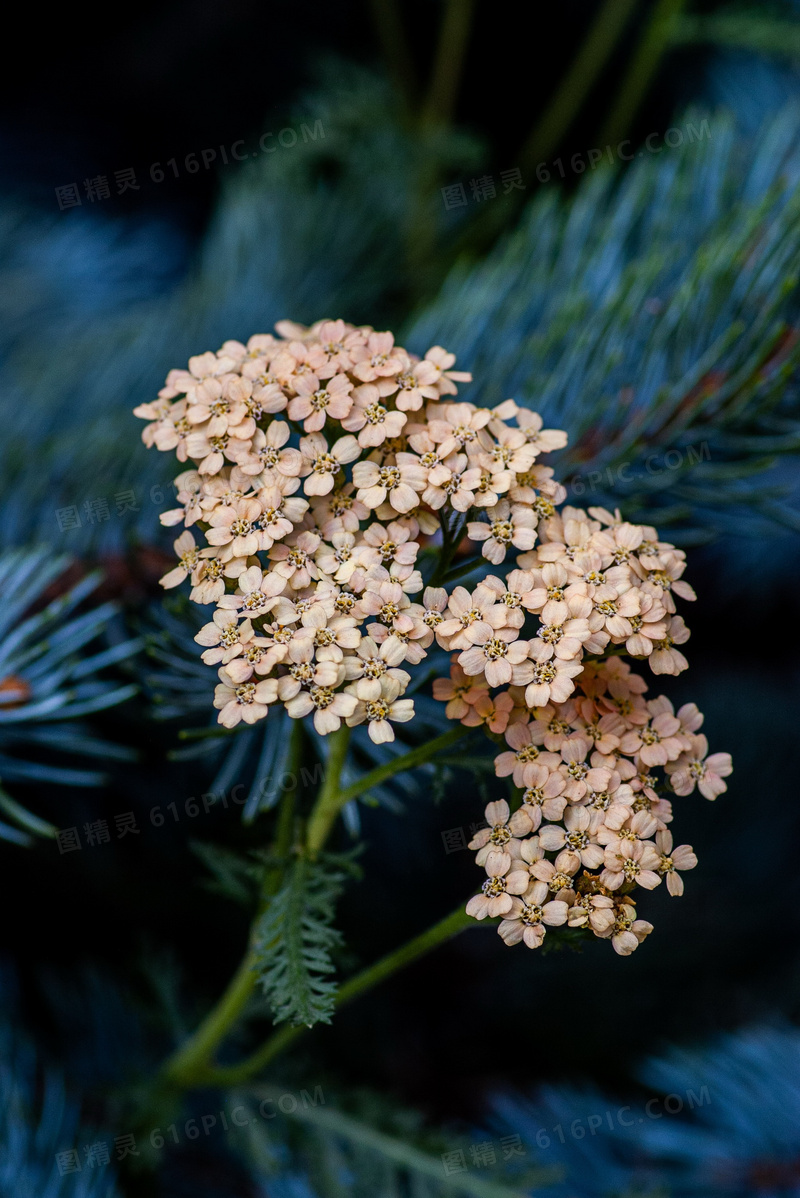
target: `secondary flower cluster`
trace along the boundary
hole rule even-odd
[[[480,894],[471,899],[466,910],[477,919],[500,916],[499,934],[508,945],[523,941],[530,949],[541,946],[548,926],[582,927],[611,942],[618,954],[629,955],[653,928],[638,916],[632,892],[638,887],[653,889],[665,879],[670,895],[683,894],[682,871],[694,868],[698,861],[690,845],[673,846],[671,795],[689,795],[695,788],[711,800],[724,791],[732,767],[729,753],[709,755],[706,738],[698,733],[704,718],[693,703],[674,711],[667,697],[645,700],[647,684],[617,657],[584,666],[575,694],[565,702],[554,702],[529,710],[522,687],[513,687],[493,700],[491,715],[479,690],[472,689],[454,664],[451,705],[470,709],[461,716],[465,723],[487,722],[494,733],[501,734],[507,747],[494,759],[497,777],[510,777],[521,793],[521,804],[512,814],[505,800],[490,803],[485,811],[487,825],[469,843],[487,876]]]

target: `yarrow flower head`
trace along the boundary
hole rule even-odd
[[[675,600],[692,601],[684,554],[648,527],[624,522],[619,512],[562,506],[567,493],[541,458],[566,444],[566,435],[510,399],[491,409],[458,399],[458,385],[472,380],[444,347],[434,346],[421,358],[396,343],[392,333],[327,319],[308,327],[281,321],[275,331],[192,357],[186,370],[172,370],[156,400],[137,406],[146,445],[175,454],[182,468],[175,481],[177,506],[161,517],[165,526],[185,525],[174,544],[177,562],[161,581],[166,589],[189,583],[191,600],[214,608],[196,638],[204,661],[219,672],[214,702],[224,727],[256,723],[279,705],[294,719],[309,719],[320,736],[362,725],[376,744],[394,740],[396,726],[414,719],[413,674],[434,649],[451,653],[451,674],[432,683],[446,717],[505,742],[494,767],[517,788],[511,807],[499,797],[486,809],[489,829],[471,842],[487,881],[466,910],[479,919],[500,917],[499,933],[506,944],[541,945],[548,929],[583,928],[628,956],[652,928],[637,916],[632,891],[666,885],[675,896],[696,859],[690,846],[672,847],[672,797],[698,791],[710,799],[725,791],[731,757],[709,751],[695,706],[675,710],[665,697],[646,700],[647,683],[621,657],[638,659],[657,675],[676,675],[688,666],[682,648],[690,636]]]

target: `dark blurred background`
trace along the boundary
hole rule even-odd
[[[50,443],[60,436],[39,399],[31,420],[49,446],[43,460],[60,503],[83,503],[96,459],[80,464],[82,404],[95,423],[102,387],[118,410],[108,436],[133,477],[144,461],[126,405],[148,399],[167,369],[209,346],[191,336],[245,337],[281,315],[304,320],[330,315],[429,331],[443,283],[456,271],[523,254],[511,237],[532,202],[567,204],[585,183],[584,166],[557,180],[555,164],[602,146],[627,144],[610,169],[622,174],[647,137],[711,113],[712,154],[725,139],[757,147],[724,165],[738,184],[767,152],[756,131],[800,102],[800,37],[794,5],[734,10],[723,4],[565,2],[527,11],[469,2],[253,4],[146,3],[94,13],[66,8],[16,10],[0,85],[10,386],[4,388],[5,419],[13,426],[28,385],[52,394],[63,362],[63,402],[72,410],[62,463]],[[646,905],[657,930],[631,959],[622,961],[600,943],[546,955],[507,951],[485,928],[468,932],[308,1037],[286,1065],[286,1076],[323,1084],[334,1096],[364,1089],[390,1096],[438,1125],[485,1123],[496,1093],[567,1083],[630,1093],[642,1059],[672,1044],[698,1045],[727,1030],[797,1019],[800,994],[793,882],[800,830],[793,760],[797,738],[797,458],[763,468],[782,495],[753,527],[748,492],[711,520],[708,496],[680,495],[675,538],[692,547],[691,671],[650,691],[700,705],[712,749],[733,751],[735,770],[727,793],[712,805],[695,795],[679,804],[677,842],[692,842],[701,860],[680,903],[656,892]],[[235,808],[153,826],[148,813],[208,790],[217,765],[204,759],[169,761],[182,721],[152,721],[153,687],[146,681],[135,699],[95,717],[101,735],[138,751],[134,765],[110,765],[110,783],[91,790],[24,785],[14,792],[60,828],[135,811],[142,832],[61,856],[52,844],[0,846],[8,908],[3,951],[10,965],[7,1010],[88,1102],[91,1119],[108,1120],[121,1085],[168,1049],[164,1008],[189,1027],[223,988],[246,942],[247,911],[209,891],[190,838],[246,849],[259,844],[258,826],[243,829]],[[306,270],[295,294],[289,273],[262,302],[246,263],[250,247],[230,236],[229,292],[241,263],[253,296],[222,329],[211,319],[184,326],[173,352],[166,334],[144,367],[133,369],[130,349],[165,312],[177,312],[227,228],[225,213],[263,184],[292,205],[293,168],[277,153],[256,163],[262,184],[239,184],[240,164],[222,162],[222,147],[255,147],[264,133],[315,125],[326,126],[300,181],[309,194],[335,193],[350,169],[350,148],[367,147],[354,172],[368,196],[385,190],[388,228],[404,153],[437,199],[436,230],[413,238],[417,253],[378,286],[359,286],[358,220],[331,254],[346,263],[351,310],[326,310],[335,289]],[[487,787],[452,769],[434,805],[425,786],[403,815],[364,809],[364,881],[352,885],[342,904],[345,973],[367,963],[454,906],[475,884],[470,853],[445,851],[441,833],[479,820]],[[86,529],[57,547],[105,570],[102,595],[118,602],[137,632],[151,630],[169,545],[150,503],[136,523]],[[243,1167],[205,1147],[176,1158],[149,1194],[264,1194]],[[6,507],[6,544],[53,534],[52,505],[27,495],[19,457]],[[442,187],[514,169],[523,187],[450,216],[437,196]],[[660,216],[665,237],[703,246],[704,194],[715,193],[713,164],[693,199]],[[384,143],[355,109],[372,75],[387,85],[393,126]],[[796,410],[791,370],[781,402],[782,436]],[[651,508],[638,492],[636,512],[671,510],[668,478]],[[277,226],[273,236],[288,258],[297,228]],[[171,464],[148,462],[148,485],[170,478]],[[464,369],[474,368],[469,334],[454,346]],[[441,56],[440,30],[448,20],[450,48],[463,38],[463,52]],[[111,350],[102,379],[92,358],[92,323],[98,327],[97,360]],[[789,1179],[741,1193],[797,1192]],[[131,170],[138,186],[118,195],[116,172]],[[626,503],[613,488],[590,502]],[[567,477],[593,467],[568,460]],[[469,319],[477,326],[485,309],[476,301]],[[201,152],[213,148],[217,159],[205,169]],[[789,306],[783,327],[798,338]]]

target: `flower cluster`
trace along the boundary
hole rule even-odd
[[[435,346],[421,360],[395,344],[392,334],[326,320],[310,328],[279,323],[276,336],[260,335],[190,359],[188,371],[171,371],[157,401],[139,406],[135,414],[148,420],[142,439],[192,465],[175,479],[180,507],[161,516],[166,525],[186,525],[174,545],[179,564],[161,580],[168,589],[190,578],[193,601],[216,605],[212,620],[198,634],[203,660],[220,668],[215,703],[224,726],[256,722],[281,702],[293,719],[311,715],[320,734],[366,722],[375,743],[394,739],[392,724],[413,718],[413,700],[402,698],[412,678],[407,669],[422,662],[435,636],[441,646],[469,646],[501,676],[526,656],[527,642],[518,642],[518,615],[490,590],[477,601],[489,620],[481,619],[462,589],[425,588],[417,556],[447,522],[458,524],[494,565],[510,551],[533,549],[539,519],[553,516],[564,491],[536,458],[567,443],[563,432],[543,430],[541,418],[509,401],[491,411],[451,399],[468,374],[453,370],[454,356]]]
[[[694,868],[698,861],[690,845],[673,846],[671,797],[698,790],[711,800],[724,791],[732,767],[729,753],[709,755],[706,737],[697,734],[704,718],[693,703],[675,710],[666,696],[645,700],[647,685],[619,656],[585,665],[575,693],[565,702],[554,702],[529,710],[523,688],[514,686],[494,700],[493,732],[501,732],[506,748],[494,759],[496,776],[510,778],[521,793],[521,804],[512,815],[505,800],[490,803],[485,811],[487,825],[469,843],[488,876],[480,894],[471,899],[467,911],[477,919],[502,916],[498,932],[508,945],[522,941],[532,949],[542,944],[548,925],[586,928],[600,938],[609,938],[618,954],[629,955],[652,929],[651,923],[638,918],[632,893],[637,887],[652,890],[665,879],[670,895],[683,894],[682,871]],[[463,689],[457,700],[475,712],[484,700]],[[460,685],[456,664],[453,690]]]
[[[563,507],[566,491],[539,457],[566,444],[565,435],[510,399],[491,409],[453,399],[470,374],[454,371],[455,357],[436,345],[421,359],[395,344],[392,334],[327,319],[308,328],[282,321],[273,335],[260,335],[190,359],[188,370],[172,370],[157,400],[134,409],[147,422],[142,440],[176,456],[186,467],[176,480],[179,507],[161,516],[163,524],[185,526],[174,545],[179,562],[161,581],[166,589],[190,580],[192,600],[216,608],[197,636],[204,662],[219,668],[214,702],[222,725],[254,724],[280,703],[292,718],[310,717],[322,736],[364,722],[374,743],[394,740],[393,724],[413,719],[412,672],[434,644],[452,654],[451,676],[433,682],[448,717],[508,742],[495,767],[524,793],[514,815],[502,799],[487,808],[488,829],[472,841],[488,879],[467,910],[477,918],[503,916],[499,931],[506,943],[541,944],[547,925],[586,926],[627,955],[651,928],[637,917],[631,890],[666,882],[671,893],[681,893],[680,871],[696,864],[691,848],[672,849],[670,803],[660,792],[717,794],[731,766],[727,754],[709,758],[696,707],[673,712],[667,699],[645,700],[646,684],[619,659],[622,653],[646,662],[654,674],[677,674],[688,666],[680,648],[690,636],[674,600],[695,598],[683,576],[686,556],[650,527],[623,522],[619,512]],[[446,584],[472,567],[482,575],[473,587]]]

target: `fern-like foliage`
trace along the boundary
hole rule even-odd
[[[327,855],[315,863],[299,855],[287,869],[282,886],[270,901],[257,926],[256,938],[258,958],[257,971],[262,988],[271,1006],[276,1023],[285,1021],[311,1026],[318,1022],[330,1023],[338,985],[329,977],[335,969],[331,954],[342,942],[341,933],[332,926],[337,903],[352,867],[345,857]]]
[[[135,693],[136,687],[106,676],[107,669],[135,654],[141,642],[127,638],[113,623],[117,607],[110,602],[78,613],[78,609],[99,585],[100,575],[93,572],[68,588],[58,586],[71,561],[41,548],[9,551],[0,556],[0,778],[5,782],[37,782],[77,786],[97,785],[105,779],[103,772],[53,764],[53,754],[109,759],[130,757],[128,751],[96,737],[83,722],[83,718],[123,702]],[[53,828],[25,810],[17,800],[0,790],[0,807],[16,827],[0,822],[0,836],[26,844],[30,834],[53,834]]]

